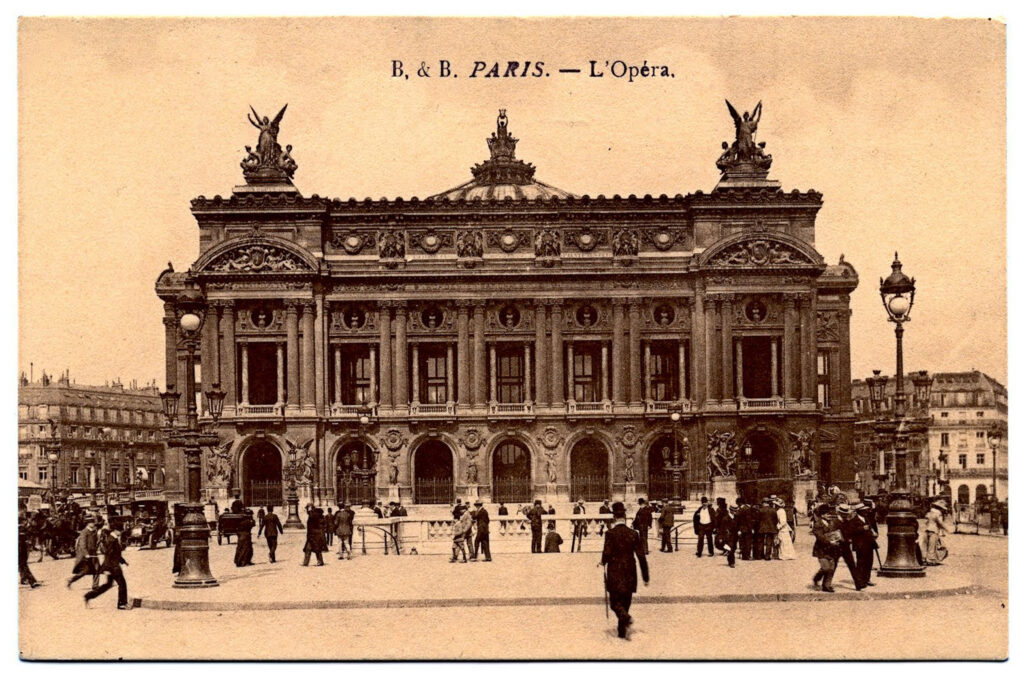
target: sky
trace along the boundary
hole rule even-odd
[[[242,180],[239,163],[259,133],[245,120],[249,105],[270,116],[287,102],[279,140],[292,145],[301,192],[341,198],[424,197],[470,180],[469,167],[484,159],[498,108],[507,110],[519,157],[535,164],[539,180],[578,194],[681,194],[712,190],[720,177],[714,163],[733,131],[724,98],[743,110],[764,102],[758,137],[775,159],[770,174],[786,191],[815,189],[825,196],[816,226],[816,247],[831,264],[843,254],[862,278],[850,302],[853,376],[894,369],[894,338],[878,298],[878,278],[888,275],[895,250],[919,289],[905,339],[906,369],[940,371],[978,369],[1007,380],[1005,25],[986,20],[733,18],[617,20],[388,19],[126,20],[22,19],[18,39],[18,158],[19,370],[58,374],[67,367],[77,383],[163,379],[162,306],[152,287],[169,260],[181,271],[198,257],[198,229],[188,207],[194,196],[228,195]],[[501,79],[468,78],[475,62],[544,61],[547,69],[582,68],[580,75]],[[589,60],[668,66],[674,77],[637,80],[587,77]],[[431,77],[392,78],[393,59],[413,74],[422,61],[431,67]],[[439,59],[448,59],[459,78],[437,78]]]

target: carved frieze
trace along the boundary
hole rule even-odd
[[[585,227],[580,229],[566,231],[566,241],[574,246],[579,250],[583,252],[589,252],[600,246],[606,246],[608,243],[608,235],[606,230],[602,229],[593,229],[589,227]]]
[[[537,230],[534,237],[534,253],[537,258],[556,258],[561,256],[561,241],[559,229],[543,228]]]
[[[737,448],[734,432],[729,431],[720,432],[716,430],[707,435],[707,449],[706,462],[709,480],[715,477],[726,477],[735,475]]]
[[[506,253],[512,253],[529,244],[531,236],[529,230],[517,230],[507,229],[501,232],[487,232],[487,246],[499,248]]]
[[[623,228],[615,231],[612,238],[612,251],[614,256],[619,257],[630,257],[638,255],[640,248],[640,237],[639,230],[632,228]]]
[[[405,236],[404,232],[397,230],[384,230],[379,232],[377,236],[378,250],[379,257],[383,260],[394,260],[403,259],[406,253]]]
[[[756,239],[735,244],[718,253],[710,260],[709,265],[714,266],[757,266],[800,265],[813,264],[804,254],[791,246],[774,240],[766,239]]]
[[[416,248],[428,254],[432,254],[436,253],[443,248],[451,248],[454,243],[454,238],[452,232],[448,231],[439,231],[432,229],[426,230],[413,230],[409,232],[409,242],[411,247]]]
[[[207,271],[225,273],[269,273],[308,272],[312,269],[303,261],[292,253],[272,245],[256,244],[244,244],[230,250],[218,257],[205,268]]]
[[[455,243],[456,253],[459,258],[481,258],[483,254],[484,239],[482,230],[474,229],[459,231]]]
[[[681,229],[677,229],[661,228],[663,229],[645,230],[642,233],[642,241],[661,251],[668,251],[678,243],[682,244],[685,243],[685,232]]]
[[[261,305],[255,307],[239,309],[236,316],[236,332],[253,333],[281,333],[284,328],[285,315],[283,310]]]
[[[817,314],[816,337],[819,342],[840,342],[839,323],[839,313],[835,311],[822,311],[818,310]]]
[[[374,232],[366,230],[337,230],[332,233],[331,241],[331,245],[335,248],[343,249],[348,255],[357,255],[365,249],[372,249],[376,247],[376,236]]]

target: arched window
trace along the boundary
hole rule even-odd
[[[960,504],[965,505],[970,503],[970,492],[969,487],[965,484],[963,484],[958,487],[957,496],[957,503]]]
[[[987,486],[984,484],[980,484],[976,486],[975,495],[975,503],[979,503],[985,501],[987,497]]]
[[[493,478],[493,501],[507,503],[521,503],[529,501],[532,493],[530,456],[527,450],[518,441],[510,440],[503,443],[494,451],[492,464]]]

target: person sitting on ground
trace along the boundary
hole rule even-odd
[[[547,527],[548,532],[544,541],[544,553],[560,552],[560,546],[563,542],[563,540],[556,530],[556,525],[555,521],[549,521]]]

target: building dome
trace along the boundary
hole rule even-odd
[[[508,130],[508,119],[503,108],[497,118],[497,129],[487,141],[491,155],[490,159],[478,164],[471,169],[474,179],[428,198],[435,200],[466,201],[500,201],[509,198],[515,200],[533,200],[562,199],[575,197],[570,193],[534,179],[535,167],[531,164],[515,158],[515,149],[518,139],[512,137]]]

